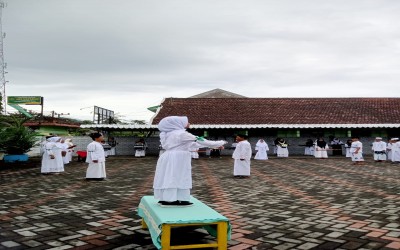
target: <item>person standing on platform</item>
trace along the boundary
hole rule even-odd
[[[252,154],[251,144],[247,141],[247,136],[243,134],[239,134],[236,136],[236,140],[238,143],[234,152],[233,153],[232,157],[234,160],[234,177],[244,178],[250,176],[250,162]]]
[[[190,206],[194,204],[190,202],[190,191],[192,187],[191,156],[191,149],[196,142],[204,147],[221,147],[228,142],[222,140],[218,141],[210,141],[201,137],[197,137],[185,131],[190,125],[186,116],[170,116],[164,118],[159,122],[158,127],[160,131],[160,139],[161,145],[165,152],[158,158],[153,185],[155,199],[159,200],[159,205],[167,207],[174,206]]]
[[[106,177],[105,160],[105,153],[102,145],[101,142],[104,139],[102,134],[100,133],[94,133],[90,134],[91,139],[94,141],[90,143],[87,147],[87,153],[86,162],[89,164],[87,169],[86,176],[86,180],[104,180]]]
[[[373,142],[372,146],[372,150],[374,153],[374,160],[375,162],[379,162],[386,161],[386,150],[387,146],[385,142],[382,141],[382,137],[376,137],[375,142]]]
[[[267,160],[268,158],[267,151],[269,151],[269,149],[268,145],[263,139],[259,139],[256,145],[255,149],[257,152],[254,158],[256,160]]]
[[[359,137],[355,136],[352,137],[352,142],[350,150],[350,152],[352,155],[352,160],[354,165],[359,165],[363,164],[364,160],[363,155],[363,144],[360,142]]]

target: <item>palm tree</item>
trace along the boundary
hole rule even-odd
[[[14,155],[20,155],[28,152],[31,148],[37,144],[37,137],[39,134],[28,128],[23,125],[30,118],[22,118],[15,116],[2,116],[0,120],[0,146],[7,154]]]

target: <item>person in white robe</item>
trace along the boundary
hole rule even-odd
[[[147,148],[147,145],[145,141],[143,140],[145,139],[141,139],[137,141],[134,145],[135,153],[135,157],[139,158],[141,157],[145,157],[145,153]]]
[[[393,143],[392,146],[392,156],[391,154],[392,158],[392,163],[399,163],[400,161],[400,143],[399,138],[392,138]]]
[[[381,137],[376,137],[375,142],[372,143],[372,150],[374,153],[374,161],[379,162],[386,161],[386,150],[387,146],[385,142],[383,142]]]
[[[307,139],[307,140],[304,146],[305,146],[304,155],[314,156],[314,141],[313,143],[312,139]]]
[[[393,143],[392,138],[390,139],[389,140],[387,144],[386,151],[387,157],[387,161],[392,161],[392,149]]]
[[[111,154],[110,153],[112,147],[104,140],[103,139],[100,143],[102,144],[104,150],[105,158],[109,158],[107,157]]]
[[[64,165],[69,164],[70,161],[68,155],[68,143],[65,142],[64,138],[63,138],[59,141],[61,142],[57,142],[58,146],[62,148],[61,154],[62,152],[62,157]]]
[[[89,136],[92,138],[93,142],[90,143],[87,147],[87,153],[86,162],[88,163],[88,167],[86,173],[86,180],[103,180],[106,178],[105,157],[105,153],[102,145],[101,142],[103,139],[103,135],[100,133],[93,133]]]
[[[236,140],[238,143],[234,152],[233,153],[232,157],[234,160],[234,169],[233,173],[234,177],[239,177],[241,178],[250,176],[250,162],[252,154],[251,144],[247,141],[247,136],[245,135],[240,134],[236,136]]]
[[[277,157],[287,157],[289,156],[288,145],[284,139],[282,137],[277,143]]]
[[[62,172],[64,172],[64,166],[62,154],[61,152],[63,149],[60,145],[60,143],[57,143],[62,139],[59,137],[54,136],[47,139],[45,144],[44,147],[44,152],[42,156],[42,160],[41,171],[42,174],[50,174],[54,173],[58,174]]]
[[[259,139],[256,145],[255,149],[257,152],[254,158],[256,160],[267,160],[268,158],[267,151],[269,151],[269,149],[268,145],[263,139]]]
[[[278,147],[278,142],[283,138],[276,138],[273,143],[274,147],[273,148],[273,154],[276,155],[277,155]]]
[[[350,151],[351,146],[352,142],[352,140],[350,139],[348,140],[347,141],[344,146],[346,151],[346,157],[352,158],[350,157],[352,157],[352,153]]]
[[[325,140],[323,138],[319,138],[317,141],[317,144],[315,146],[315,150],[314,154],[315,158],[324,159],[328,158],[328,153],[329,147]]]
[[[222,140],[218,141],[210,141],[201,137],[197,137],[187,132],[186,129],[190,125],[186,116],[171,116],[163,118],[159,123],[158,128],[160,131],[160,140],[162,147],[166,151],[158,158],[153,185],[155,199],[159,200],[160,206],[189,206],[193,204],[190,201],[190,191],[192,188],[191,155],[190,151],[194,143],[200,144],[203,147],[221,147],[228,142]]]
[[[66,143],[68,147],[66,148],[68,149],[67,152],[67,157],[66,155],[67,159],[71,162],[72,161],[72,157],[75,150],[74,151],[74,147],[77,147],[72,143],[72,139],[68,138],[65,140],[65,144]]]
[[[116,155],[116,147],[118,144],[118,143],[115,138],[116,137],[109,137],[107,142],[109,142],[107,143],[111,146],[111,150],[110,148],[108,155],[110,156],[112,156]]]
[[[363,145],[359,139],[360,138],[355,136],[353,137],[352,138],[352,142],[350,150],[351,155],[352,153],[352,158],[353,164],[358,165],[363,163],[364,162],[363,153]]]

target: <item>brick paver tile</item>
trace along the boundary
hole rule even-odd
[[[385,246],[386,247],[392,249],[400,249],[400,242],[393,242]]]
[[[400,167],[390,164],[381,165],[375,164],[371,158],[366,157],[366,161],[362,168],[352,166],[350,160],[344,157],[331,157],[323,161],[318,161],[313,158],[292,156],[284,159],[279,159],[272,155],[268,161],[252,161],[252,176],[248,179],[233,179],[232,174],[232,162],[230,157],[215,159],[202,158],[192,163],[193,183],[192,195],[229,218],[233,229],[228,248],[247,249],[290,249],[395,249],[400,238],[398,208],[400,181],[393,176],[400,176]],[[136,210],[142,196],[151,195],[155,168],[158,158],[152,156],[141,158],[114,156],[107,160],[107,172],[109,179],[105,182],[88,182],[84,180],[87,164],[74,161],[67,165],[65,174],[44,176],[40,174],[40,159],[36,159],[39,165],[34,168],[14,168],[10,170],[0,168],[0,248],[6,248],[3,242],[14,242],[19,245],[13,248],[33,248],[42,249],[51,247],[58,248],[95,249],[154,249],[148,230],[142,230]],[[215,239],[204,233],[204,240]]]
[[[244,244],[241,244],[227,248],[230,250],[240,250],[249,249],[253,246],[252,245]]]

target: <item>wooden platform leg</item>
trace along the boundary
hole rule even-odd
[[[218,250],[226,250],[227,248],[227,234],[228,226],[227,222],[218,222],[217,225],[217,236]]]
[[[171,226],[167,224],[163,224],[162,227],[161,244],[162,250],[170,250],[171,236]]]
[[[147,229],[148,227],[146,223],[142,217],[141,225],[142,223],[142,229]]]

